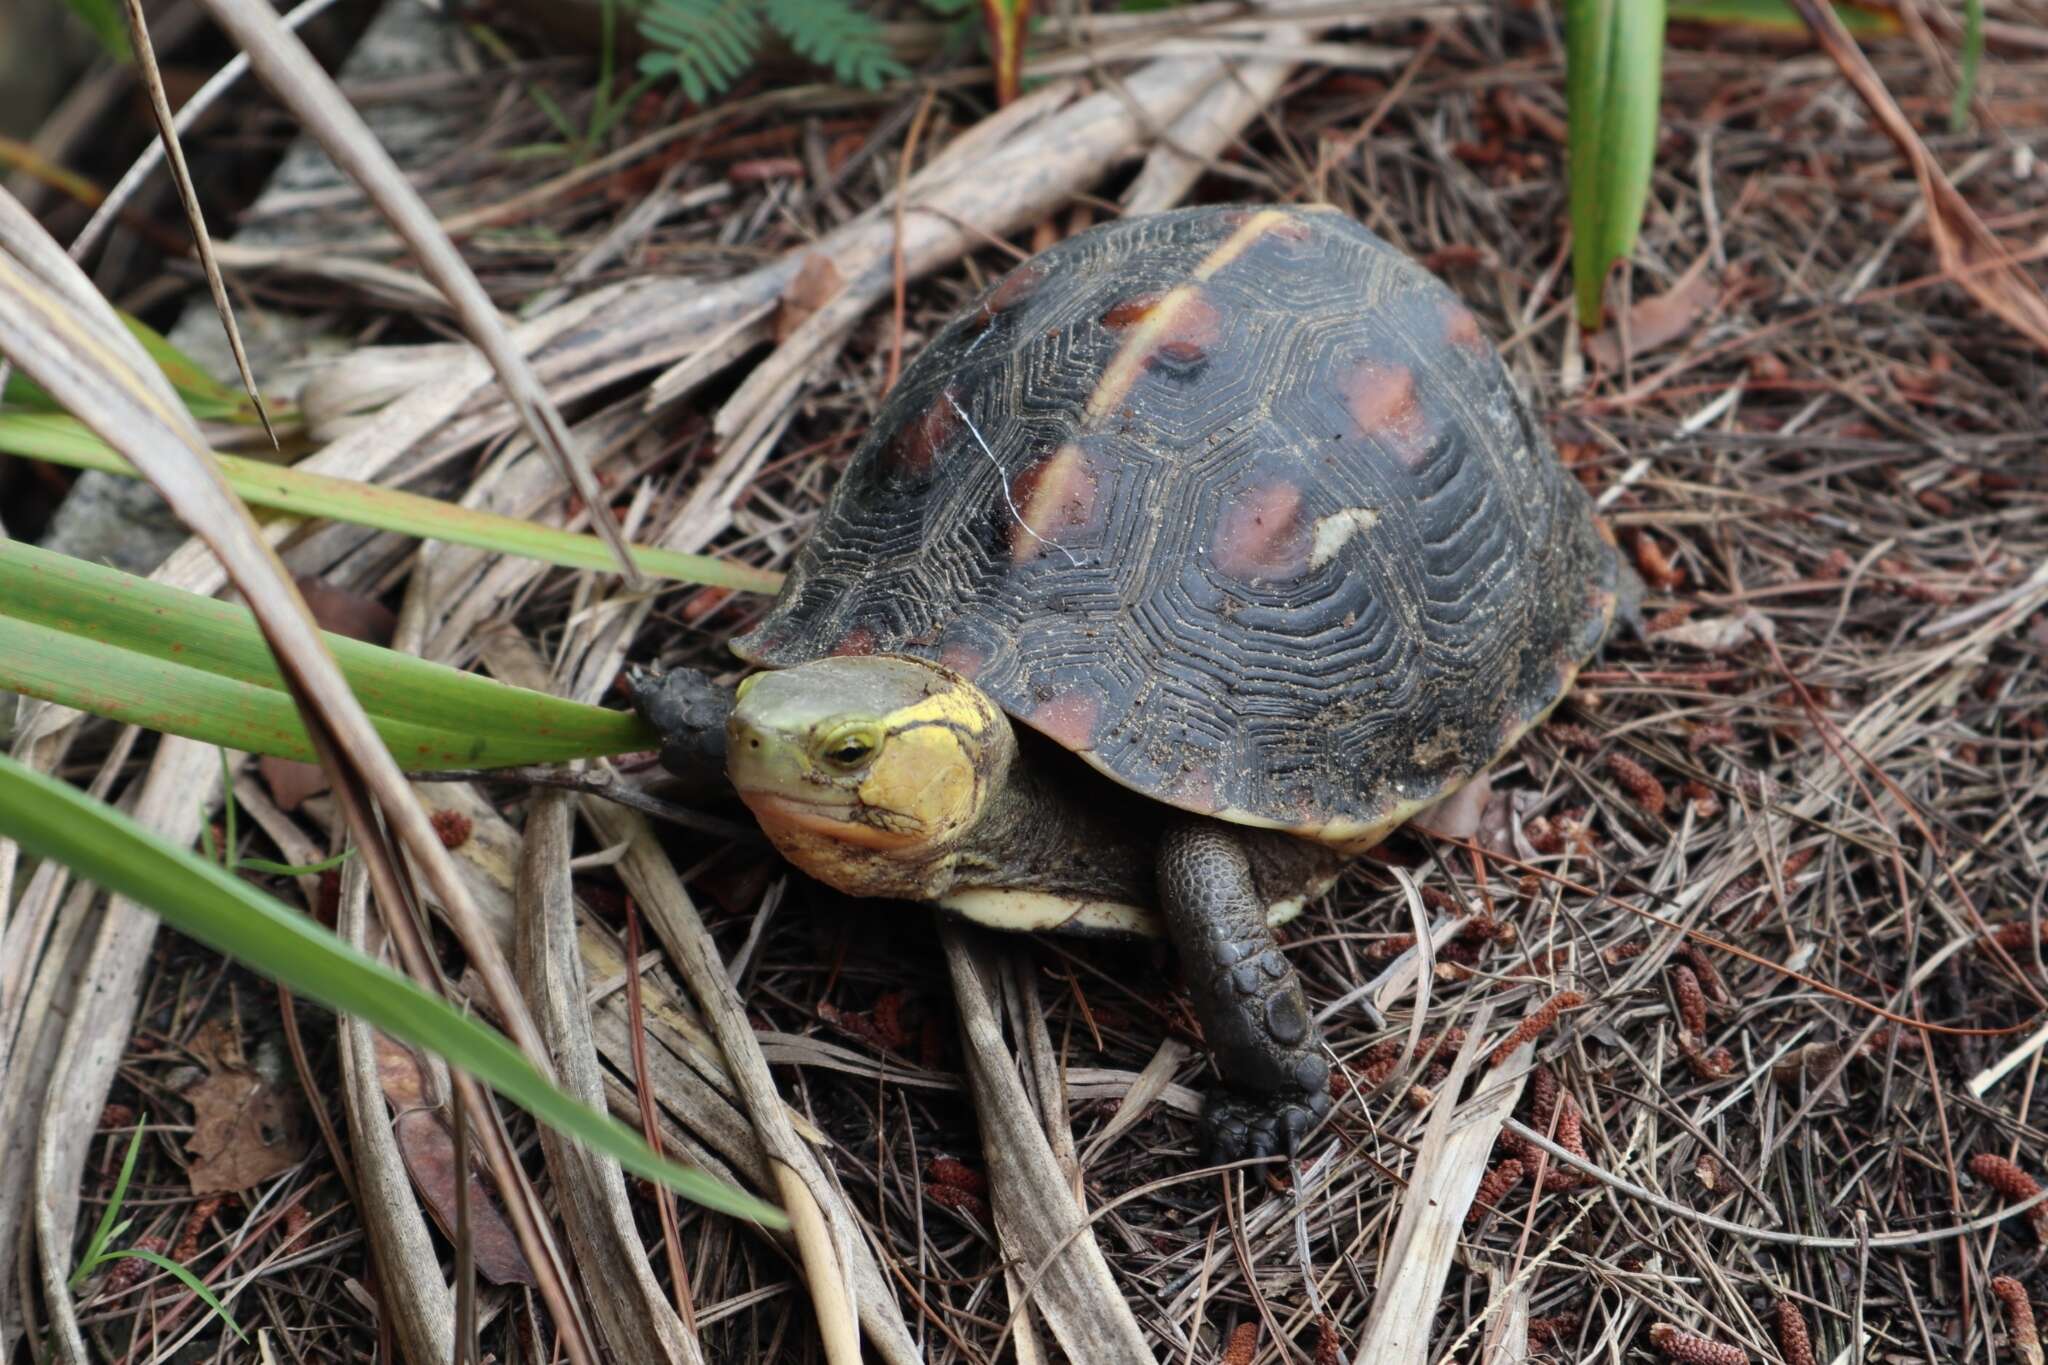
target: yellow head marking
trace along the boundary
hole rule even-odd
[[[951,845],[982,816],[989,795],[1003,780],[1015,743],[1007,717],[971,683],[948,670],[921,661],[883,656],[850,656],[825,659],[780,673],[756,674],[737,701],[728,729],[728,766],[735,787],[783,853],[813,874],[853,894],[920,896],[945,873]]]

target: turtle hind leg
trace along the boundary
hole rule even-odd
[[[1330,1110],[1329,1072],[1296,972],[1273,938],[1245,849],[1229,830],[1209,822],[1187,821],[1170,826],[1160,843],[1157,882],[1169,935],[1182,957],[1198,1014],[1229,1093],[1210,1099],[1201,1120],[1208,1157],[1215,1162],[1294,1152],[1312,1124]]]

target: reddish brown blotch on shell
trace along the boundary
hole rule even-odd
[[[1428,420],[1421,405],[1412,371],[1406,366],[1367,359],[1356,364],[1339,379],[1342,400],[1359,434],[1383,442],[1402,464],[1411,470],[1419,467],[1428,454]]]
[[[1291,483],[1275,482],[1249,487],[1221,508],[1212,553],[1217,566],[1225,573],[1240,580],[1296,578],[1307,568],[1309,537],[1300,517],[1301,489]]]
[[[958,434],[961,426],[952,393],[948,391],[941,394],[918,416],[905,423],[888,442],[883,458],[891,470],[906,477],[921,477],[930,473],[940,454]]]
[[[1025,563],[1034,560],[1072,531],[1087,527],[1094,520],[1099,484],[1083,450],[1070,443],[1031,464],[1013,480],[1008,491],[1009,535],[1012,562]]]
[[[867,656],[876,653],[877,641],[874,632],[866,626],[854,628],[846,633],[834,647],[831,653],[835,656]]]
[[[1072,751],[1081,752],[1091,749],[1101,712],[1100,698],[1076,689],[1060,694],[1033,709],[1028,720],[1033,727]]]

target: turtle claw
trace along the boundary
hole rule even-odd
[[[1296,1156],[1307,1132],[1331,1109],[1331,1096],[1326,1092],[1270,1096],[1235,1094],[1213,1097],[1206,1106],[1200,1124],[1206,1160],[1212,1165],[1277,1155]]]

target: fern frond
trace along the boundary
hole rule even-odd
[[[642,56],[639,69],[650,75],[674,74],[690,99],[700,104],[725,89],[752,63],[762,37],[759,0],[647,0],[638,22],[639,32],[656,49]]]
[[[799,55],[831,69],[842,83],[876,91],[887,81],[910,74],[886,44],[881,23],[845,0],[759,0],[768,23],[787,38]]]

